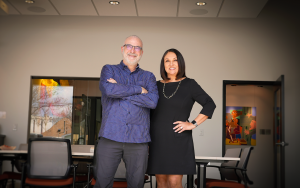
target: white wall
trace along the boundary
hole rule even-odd
[[[296,112],[299,105],[299,57],[297,49],[299,42],[299,31],[295,24],[297,12],[290,11],[283,6],[291,5],[274,2],[267,5],[259,18],[253,19],[175,18],[119,17],[41,16],[0,16],[0,111],[7,111],[7,119],[0,119],[1,134],[6,135],[5,144],[10,145],[17,145],[26,142],[29,102],[30,75],[84,77],[98,77],[103,64],[118,64],[121,59],[120,47],[127,36],[133,34],[139,35],[144,43],[144,55],[140,63],[141,68],[152,71],[159,80],[159,65],[162,54],[169,48],[176,48],[182,52],[187,64],[187,76],[195,79],[211,96],[217,105],[213,118],[200,126],[204,131],[204,136],[199,136],[199,127],[194,131],[195,155],[221,156],[222,146],[222,80],[254,80],[275,81],[281,74],[285,74],[286,110],[286,141],[291,144],[286,148],[287,187],[292,187],[297,181],[296,169],[300,165],[295,165],[296,159],[300,158],[297,142],[299,129]],[[190,118],[195,118],[201,107],[196,104]],[[18,131],[12,131],[13,124],[18,124]],[[208,172],[208,176],[218,176],[212,172]]]

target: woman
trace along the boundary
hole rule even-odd
[[[150,133],[152,142],[149,145],[149,151],[148,174],[156,174],[156,177],[158,188],[182,188],[182,180],[183,174],[195,174],[196,170],[195,157],[192,136],[192,130],[202,123],[208,118],[211,118],[214,110],[216,106],[213,101],[197,83],[195,80],[186,77],[185,72],[185,63],[182,55],[177,49],[169,49],[164,54],[161,61],[160,69],[162,80],[157,82],[159,94],[159,100],[156,109],[151,112],[151,120]],[[193,105],[195,101],[202,105],[203,109],[200,113],[192,122],[188,122],[189,116]]]

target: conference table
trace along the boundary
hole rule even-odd
[[[210,163],[222,163],[234,160],[235,161],[239,161],[240,159],[241,158],[223,157],[217,157],[199,156],[195,156],[195,159],[197,167],[197,179],[198,183],[197,184],[197,188],[205,188],[206,182],[205,183],[206,177],[206,168],[209,162]],[[6,159],[6,155],[13,156],[26,156],[27,154],[27,150],[0,150],[0,160]],[[78,158],[79,160],[81,156],[83,160],[89,159],[92,160],[94,152],[85,152],[87,151],[81,152],[77,150],[73,152],[72,153],[72,157],[77,160]],[[194,175],[187,175],[187,188],[193,188],[194,180]]]

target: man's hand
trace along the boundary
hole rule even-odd
[[[142,86],[142,94],[147,94],[149,92],[144,88]]]
[[[106,80],[109,82],[112,83],[118,83],[112,78]]]

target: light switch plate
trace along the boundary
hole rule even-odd
[[[204,130],[202,129],[199,130],[199,135],[202,136],[204,136]]]
[[[13,126],[13,131],[17,131],[18,126],[19,125],[15,124]]]

